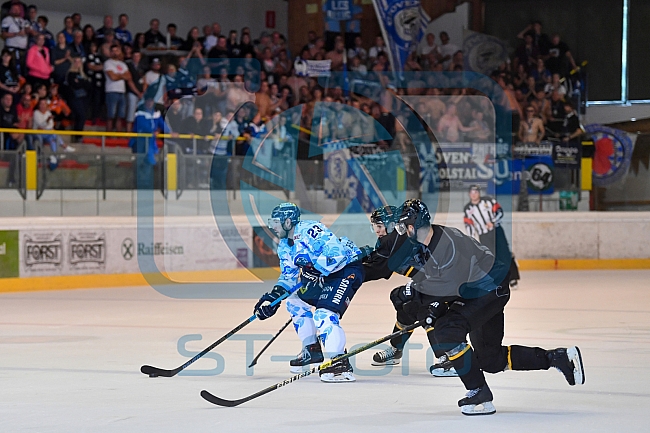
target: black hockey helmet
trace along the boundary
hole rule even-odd
[[[409,199],[400,207],[400,215],[396,227],[396,229],[401,236],[407,232],[406,228],[409,225],[413,225],[416,231],[420,228],[427,226],[431,224],[431,217],[427,207],[420,199]]]
[[[381,224],[386,227],[386,233],[389,234],[392,232],[399,216],[397,207],[390,205],[386,205],[375,209],[371,215],[370,219],[372,225]],[[375,231],[373,226],[373,233]]]

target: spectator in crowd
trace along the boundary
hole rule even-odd
[[[48,17],[40,15],[37,19],[39,26],[39,32],[45,36],[46,43],[44,44],[51,50],[55,45],[55,40],[54,35],[46,28],[49,22]]]
[[[18,128],[23,129],[33,129],[33,115],[34,109],[32,105],[32,94],[22,94],[20,101],[16,108],[17,109],[18,123]],[[28,148],[32,148],[32,144],[31,135],[27,134],[25,138]]]
[[[184,44],[183,39],[177,35],[177,26],[173,23],[169,23],[167,26],[167,31],[171,49],[180,49]]]
[[[452,59],[449,65],[448,70],[451,71],[458,71],[458,70],[462,71],[464,67],[464,58],[463,53],[460,49],[453,54]]]
[[[81,57],[75,56],[71,66],[67,74],[66,82],[71,96],[69,99],[69,103],[74,120],[73,130],[78,131],[83,131],[86,119],[86,107],[88,104],[88,90],[91,84],[90,78],[85,74],[84,69],[83,61]],[[80,141],[80,137],[73,137],[73,140]]]
[[[165,80],[162,74],[162,66],[159,58],[154,58],[151,62],[150,69],[144,76],[144,91],[151,87],[150,94],[153,95],[154,102],[157,104],[164,104],[164,96],[166,92],[165,85]]]
[[[28,41],[28,22],[21,17],[24,15],[24,7],[17,3],[12,3],[9,9],[9,15],[2,20],[1,27],[2,30],[1,35],[5,42],[5,47],[11,51],[14,57],[18,71],[21,75],[25,75],[25,58]]]
[[[118,21],[120,25],[114,29],[115,39],[119,41],[122,45],[127,44],[132,44],[133,40],[131,32],[127,28],[129,21],[128,15],[123,13],[119,15]]]
[[[0,19],[4,19],[6,16],[10,15],[10,9],[15,5],[19,7],[18,17],[25,18],[27,6],[22,1],[18,0],[8,0],[2,4],[0,9],[1,13]]]
[[[72,44],[73,42],[73,37],[74,27],[73,23],[72,18],[71,16],[66,16],[64,19],[64,27],[62,31],[61,32],[65,37],[67,45],[68,44]]]
[[[448,70],[453,57],[459,50],[458,46],[450,42],[450,39],[447,32],[443,31],[439,34],[441,43],[439,47],[441,57],[439,61],[442,62],[443,69]]]
[[[165,115],[166,121],[172,131],[178,132],[181,131],[181,127],[184,117],[182,111],[183,106],[180,100],[175,100],[170,106]]]
[[[17,95],[20,89],[19,75],[14,65],[14,60],[12,54],[8,48],[3,48],[1,53],[0,74],[0,98],[6,94]]]
[[[29,37],[28,43],[28,47],[31,47],[35,42],[35,36],[41,32],[40,25],[38,21],[38,10],[35,5],[31,5],[27,7],[25,18],[28,24],[27,32]]]
[[[364,63],[368,60],[368,55],[367,51],[363,47],[363,41],[361,36],[356,36],[354,40],[354,46],[348,50],[348,58],[352,58],[356,57],[360,59],[360,63]]]
[[[343,63],[344,51],[345,50],[343,38],[339,36],[334,43],[334,47],[332,51],[327,52],[326,59],[331,61],[331,71],[341,71],[343,67]]]
[[[417,50],[417,54],[420,56],[428,56],[433,53],[435,59],[439,56],[439,48],[435,41],[435,35],[429,31],[425,36],[425,38],[420,43]]]
[[[461,141],[461,132],[468,132],[472,130],[472,128],[466,127],[462,124],[457,114],[457,108],[455,104],[452,103],[447,106],[446,114],[439,120],[437,130],[442,136],[442,140],[448,142],[452,143]]]
[[[104,34],[104,37],[101,44],[99,48],[100,55],[105,59],[110,58],[110,53],[112,45],[119,45],[119,42],[115,41],[114,32],[112,29],[107,29]]]
[[[553,74],[557,73],[563,76],[567,76],[570,70],[569,66],[573,69],[577,69],[577,66],[567,44],[561,40],[559,34],[555,34],[553,37],[549,46],[548,54],[549,56],[546,61],[546,68]]]
[[[191,28],[187,35],[187,37],[183,45],[182,50],[189,51],[196,47],[197,43],[199,47],[199,51],[202,51],[202,46],[199,40],[199,30],[196,26]]]
[[[19,121],[16,109],[13,104],[13,96],[9,93],[5,93],[0,99],[0,128],[20,128]],[[23,134],[9,133],[11,134],[4,134],[4,149],[9,150],[17,150],[23,139]],[[17,158],[10,158],[10,162],[7,180],[7,186],[12,189],[15,185],[15,172],[18,167]]]
[[[234,58],[241,58],[241,52],[240,45],[238,39],[237,30],[231,30],[228,37],[227,42],[227,48],[229,57]]]
[[[125,97],[126,89],[126,82],[131,78],[126,64],[120,60],[121,52],[119,45],[113,45],[110,52],[112,57],[104,62],[105,84],[105,90],[107,109],[107,131],[114,131],[114,126],[117,125],[117,130],[122,131],[120,121],[125,117],[126,111],[126,101]]]
[[[90,42],[89,49],[85,64],[85,73],[90,79],[89,95],[90,117],[94,125],[99,118],[104,101],[104,82],[103,63],[101,57],[98,53],[98,47],[96,42]]]
[[[126,62],[130,75],[131,79],[127,81],[127,100],[126,129],[128,131],[132,130],[135,115],[139,101],[144,97],[144,71],[141,66],[142,58],[142,53],[136,50],[132,55],[131,59],[127,60]]]
[[[219,36],[216,43],[208,52],[207,58],[212,59],[226,59],[229,57],[228,52],[227,43],[227,39],[223,36]]]
[[[85,52],[88,54],[90,53],[90,44],[92,43],[96,43],[95,32],[93,26],[89,24],[88,24],[84,26],[82,30],[83,34],[83,44]]]
[[[38,100],[36,109],[33,114],[33,129],[37,130],[52,131],[54,130],[54,117],[51,111],[50,112],[47,99],[42,98]],[[66,145],[60,136],[53,134],[39,134],[42,145],[49,144],[53,153],[56,153],[59,146],[65,151],[72,152],[75,150],[72,146]],[[56,164],[56,159],[53,160]]]
[[[78,29],[73,31],[73,42],[70,46],[71,55],[79,57],[83,59],[86,57],[86,53],[85,49],[83,45],[83,31]]]
[[[525,39],[526,35],[531,35],[533,39],[533,46],[537,48],[540,56],[544,56],[548,55],[549,45],[550,47],[550,41],[547,35],[542,32],[542,25],[540,21],[534,21],[521,31],[517,36],[520,39]]]
[[[565,142],[572,142],[576,143],[580,137],[584,132],[580,123],[579,117],[575,111],[573,105],[570,101],[566,100],[564,104],[565,117],[563,123],[563,136],[562,140]]]
[[[483,142],[491,141],[490,140],[492,133],[487,123],[484,119],[484,115],[482,110],[478,109],[473,109],[472,114],[473,120],[470,122],[469,127],[472,130],[468,132],[467,136],[470,141]]]
[[[199,108],[195,108],[193,111],[193,115],[186,118],[182,121],[180,132],[182,134],[188,134],[192,136],[204,136],[204,130],[205,124],[202,123],[203,117],[203,111]],[[194,140],[188,139],[183,141],[183,145],[185,149],[185,152],[189,154],[194,153]],[[199,149],[197,144],[197,153],[201,154],[206,152],[206,146],[202,146]],[[203,144],[205,140],[198,140]]]
[[[252,45],[251,37],[249,33],[243,33],[241,37],[240,44],[240,54],[242,58],[249,54],[254,56],[255,54],[255,49],[253,43]]]
[[[553,73],[552,78],[550,83],[546,84],[545,89],[545,94],[549,94],[556,91],[563,97],[567,94],[567,87],[561,82],[565,80],[561,78],[559,73]]]
[[[544,136],[545,134],[545,128],[542,119],[536,116],[535,106],[529,105],[525,110],[526,116],[523,122],[520,123],[518,135],[519,140],[525,143],[532,143],[539,144]]]
[[[154,46],[155,47],[167,44],[166,43],[166,38],[159,30],[160,21],[155,18],[150,21],[150,27],[148,31],[144,34],[145,38],[145,47]]]
[[[535,67],[537,60],[539,57],[539,51],[537,47],[533,44],[533,36],[531,33],[527,33],[524,37],[524,41],[517,49],[515,55],[515,62],[514,66],[523,65],[526,70],[530,70],[530,69]]]
[[[144,33],[137,33],[134,38],[134,40],[133,47],[135,51],[139,51],[146,48],[146,46],[145,42],[146,42]]]
[[[65,35],[61,32],[57,34],[57,45],[50,51],[50,58],[54,68],[52,74],[52,78],[55,83],[60,84],[64,82],[68,70],[71,64],[71,52],[66,42]]]
[[[563,124],[566,113],[565,113],[563,97],[559,92],[553,91],[551,94],[551,98],[550,102],[546,107],[546,112],[547,126],[554,136],[558,137],[561,135],[563,128]]]
[[[109,30],[113,31],[113,20],[112,15],[105,15],[103,21],[103,25],[101,28],[97,29],[95,33],[95,37],[97,41],[99,47],[104,42],[103,40],[107,31]]]
[[[76,30],[82,30],[81,23],[82,19],[82,15],[80,13],[76,12],[72,14],[73,25],[73,29]]]
[[[59,93],[59,85],[54,84],[50,87],[49,108],[54,117],[55,125],[55,129],[65,129],[71,125],[72,123],[71,119],[72,111],[69,106]]]
[[[386,51],[386,49],[384,41],[382,36],[377,36],[375,39],[375,45],[368,50],[369,62],[374,63],[377,58],[378,58],[379,54]]]
[[[550,71],[546,68],[544,60],[541,58],[536,59],[536,67],[530,71],[530,75],[535,79],[536,83],[544,85],[551,81],[551,75]]]
[[[36,39],[36,44],[34,45],[28,50],[26,63],[28,71],[27,78],[32,84],[49,84],[50,77],[55,68],[51,65],[49,49],[45,45],[45,35],[39,34]]]

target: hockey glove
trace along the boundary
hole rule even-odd
[[[357,256],[357,260],[365,261],[371,254],[374,250],[374,248],[368,245],[364,245],[364,246],[358,248],[362,252]]]
[[[254,310],[254,314],[261,320],[265,320],[271,317],[276,313],[280,306],[281,302],[277,303],[276,305],[272,306],[270,304],[288,292],[283,287],[275,285],[271,291],[264,294],[260,299],[255,306]]]
[[[434,326],[437,320],[441,317],[447,312],[448,308],[448,304],[443,302],[435,301],[429,304],[427,308],[425,318],[418,317],[418,321],[424,319],[427,325]]]
[[[315,289],[321,290],[324,283],[324,279],[321,273],[312,267],[303,267],[301,271],[301,281],[306,292]]]
[[[416,283],[410,281],[404,286],[399,287],[391,291],[390,298],[395,308],[402,307],[407,304],[414,300],[415,294],[415,289]]]

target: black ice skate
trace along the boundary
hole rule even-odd
[[[400,360],[402,356],[402,351],[391,346],[387,349],[376,353],[373,356],[373,360],[371,364],[373,366],[398,365],[400,364]]]
[[[290,369],[291,373],[296,374],[300,373],[307,369],[308,369],[309,364],[320,363],[324,361],[324,358],[321,347],[319,342],[318,342],[305,346],[303,349],[298,355],[296,359],[290,360]]]
[[[329,383],[354,382],[356,380],[353,374],[353,369],[348,359],[347,358],[342,360],[334,362],[331,366],[326,368],[319,371],[319,374],[321,381]]]
[[[547,351],[546,355],[550,362],[550,366],[555,368],[563,374],[570,385],[584,384],[585,378],[581,355],[578,347],[574,346],[569,348],[560,348],[553,350]]]
[[[435,377],[459,377],[455,369],[452,364],[448,359],[447,355],[444,355],[438,358],[438,362],[431,366],[429,370],[431,374]]]
[[[471,390],[469,390],[464,398],[458,401],[458,405],[461,409],[462,414],[469,416],[480,415],[490,415],[496,412],[494,405],[492,404],[493,396],[486,383],[483,387]]]

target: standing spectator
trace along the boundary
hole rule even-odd
[[[134,42],[133,47],[135,51],[140,51],[146,48],[145,41],[145,37],[144,33],[137,33],[134,38]]]
[[[435,35],[429,32],[426,35],[425,39],[420,43],[417,51],[418,55],[425,57],[432,54],[437,57],[439,54],[439,48],[435,41]]]
[[[567,100],[568,101],[564,101],[564,105],[565,117],[563,123],[563,142],[576,142],[579,138],[584,132],[580,123],[579,118],[575,111],[572,102]]]
[[[115,40],[114,33],[113,29],[109,29],[104,32],[104,37],[101,44],[99,48],[99,52],[103,59],[107,59],[111,57],[110,56],[111,47],[116,44],[119,45],[119,42]]]
[[[126,102],[125,98],[126,88],[126,81],[131,78],[126,64],[120,60],[121,52],[119,45],[114,45],[111,49],[111,58],[104,62],[105,85],[107,112],[107,131],[113,131],[116,124],[118,131],[122,130],[121,125],[121,119],[125,118],[126,110]]]
[[[28,22],[21,17],[25,10],[19,4],[13,3],[9,10],[9,15],[2,20],[1,27],[2,29],[1,36],[5,41],[5,47],[11,51],[16,61],[16,64],[19,74],[25,75],[25,57],[28,41]]]
[[[379,55],[381,53],[386,51],[386,47],[382,36],[377,36],[375,39],[375,46],[371,47],[368,53],[369,61],[374,64]],[[312,51],[312,57],[314,54]]]
[[[544,56],[548,55],[549,45],[550,47],[550,41],[547,35],[542,32],[542,25],[540,21],[534,21],[521,31],[517,36],[520,39],[525,39],[526,35],[529,34],[533,37],[533,46],[537,48],[540,55]]]
[[[64,19],[64,27],[61,33],[63,33],[65,37],[67,45],[68,44],[72,44],[73,42],[73,37],[74,27],[73,23],[72,18],[71,16],[66,16]]]
[[[368,55],[367,51],[363,47],[363,41],[361,36],[356,36],[354,40],[354,46],[348,50],[348,57],[351,58],[358,57],[361,63],[365,63],[367,61]]]
[[[83,131],[86,119],[86,109],[88,102],[88,90],[90,86],[90,80],[84,72],[83,61],[81,57],[73,57],[72,65],[68,71],[66,81],[70,93],[69,103],[74,119],[74,124],[73,129],[76,131]],[[73,140],[77,139],[77,142],[79,137],[73,137]]]
[[[458,70],[462,71],[464,67],[464,58],[463,53],[460,49],[453,54],[452,59],[447,70],[452,71],[458,71]]]
[[[204,42],[205,51],[208,52],[215,46],[217,45],[219,37],[221,36],[221,28],[219,23],[215,22],[211,26],[205,26],[209,28],[209,32],[206,36]],[[205,27],[204,30],[205,33]]]
[[[177,26],[173,23],[169,23],[167,26],[167,30],[170,43],[170,49],[180,49],[184,44],[183,39],[177,35]]]
[[[13,104],[13,96],[9,93],[5,93],[0,100],[0,128],[19,128],[19,121],[16,109]],[[19,147],[24,135],[11,133],[12,134],[4,134],[5,140],[3,144],[5,150],[17,150]],[[17,161],[18,158],[12,157],[10,160],[9,170],[7,178],[8,187],[12,188],[15,184],[15,173],[18,166]]]
[[[157,104],[164,104],[164,96],[166,92],[165,87],[165,78],[162,76],[160,59],[154,58],[151,63],[151,68],[144,76],[144,90],[147,91],[151,86],[150,94],[153,95],[154,102]]]
[[[10,15],[10,10],[13,5],[19,6],[19,16],[24,19],[27,7],[22,1],[18,0],[8,0],[2,4],[1,9],[1,14],[0,19],[4,19],[6,16]]]
[[[19,104],[17,106],[18,128],[23,129],[33,129],[33,115],[34,109],[32,105],[32,94],[23,94]],[[32,148],[32,144],[31,135],[25,135],[25,139],[28,146],[28,150]]]
[[[199,40],[199,31],[198,27],[192,27],[188,33],[185,41],[182,47],[183,51],[189,51],[193,49],[198,42],[201,51],[203,48]]]
[[[134,122],[136,110],[139,102],[144,97],[144,72],[141,66],[141,62],[142,56],[141,52],[137,51],[132,54],[132,58],[126,61],[131,77],[131,78],[127,83],[127,113],[126,117],[127,127],[127,131],[131,131]]]
[[[83,27],[83,42],[84,50],[88,55],[90,52],[90,44],[92,43],[96,43],[95,32],[93,26],[89,24],[88,24]]]
[[[199,108],[194,108],[193,115],[186,118],[182,121],[180,133],[185,134],[189,134],[192,136],[205,136],[205,123],[203,123],[203,111]],[[207,153],[208,147],[203,140],[197,140],[197,154],[203,154]],[[187,140],[183,140],[186,153],[193,153],[193,140],[189,139]],[[200,142],[202,145],[198,146]]]
[[[341,71],[343,67],[343,59],[345,47],[344,48],[344,43],[342,38],[337,38],[334,43],[334,49],[326,54],[326,59],[331,61],[331,71]]]
[[[241,52],[240,45],[237,38],[238,36],[236,30],[231,30],[228,37],[227,44],[228,53],[229,57],[233,58],[237,58],[241,57]]]
[[[74,43],[70,44],[71,55],[79,57],[85,60],[86,54],[85,49],[83,45],[83,32],[80,30],[74,30],[73,35],[73,42]]]
[[[546,105],[546,116],[548,129],[558,137],[561,135],[563,128],[563,124],[566,114],[562,95],[556,91],[551,92],[551,103]]]
[[[520,124],[518,135],[518,137],[522,142],[539,144],[545,133],[544,125],[542,119],[536,116],[535,106],[530,105],[525,109],[526,117]]]
[[[113,31],[113,19],[111,15],[105,15],[103,21],[103,25],[101,28],[97,29],[95,33],[95,37],[97,41],[99,47],[104,42],[104,38],[107,31],[109,30]]]
[[[117,39],[122,45],[127,44],[131,44],[133,41],[131,33],[127,28],[129,21],[128,14],[121,14],[118,19],[119,23],[118,27],[114,29],[115,39]]]
[[[569,64],[573,70],[578,68],[567,44],[561,40],[559,34],[555,34],[551,41],[548,52],[549,56],[546,62],[547,69],[553,74],[557,73],[563,76],[569,75]]]
[[[450,39],[447,32],[444,31],[440,33],[440,38],[441,44],[439,48],[441,56],[442,56],[440,60],[443,64],[443,68],[446,70],[448,69],[453,57],[455,53],[459,51],[458,46],[450,42]]]
[[[103,64],[101,57],[98,53],[98,48],[97,43],[93,41],[89,44],[89,49],[85,64],[85,70],[86,74],[90,79],[89,95],[90,117],[94,125],[100,117],[101,109],[104,103],[104,81]]]
[[[19,76],[14,64],[14,59],[9,49],[3,48],[1,53],[0,74],[0,97],[2,97],[6,94],[17,95],[20,89]]]
[[[529,70],[535,66],[539,55],[539,51],[537,47],[533,43],[533,37],[531,33],[527,33],[524,38],[523,44],[518,47],[515,54],[515,67],[522,64],[525,68],[525,70]]]
[[[472,130],[472,128],[463,126],[457,115],[457,108],[455,104],[452,103],[448,105],[447,110],[438,123],[437,131],[442,134],[442,140],[451,143],[461,141],[461,136],[460,132],[468,132]]]
[[[251,38],[249,33],[243,33],[241,37],[240,44],[240,54],[243,59],[248,54],[255,56],[255,49],[253,44],[252,43]]]
[[[160,21],[155,18],[150,20],[150,28],[144,35],[145,39],[144,43],[145,47],[153,46],[155,47],[166,44],[166,38],[159,30]]]
[[[58,84],[63,83],[68,70],[71,64],[71,53],[65,39],[65,35],[61,32],[57,34],[57,44],[51,51],[50,58],[54,68],[52,75],[53,81]]]
[[[45,42],[45,36],[41,34],[38,34],[35,45],[34,45],[28,50],[26,63],[28,71],[27,78],[33,85],[42,83],[48,85],[51,75],[54,70],[50,60],[50,53],[48,48],[44,46]]]
[[[544,85],[551,81],[551,74],[548,69],[547,70],[545,64],[544,59],[540,58],[536,60],[536,67],[530,71],[530,74],[535,80],[538,85],[540,84]]]
[[[28,6],[25,18],[29,25],[27,32],[29,37],[28,46],[30,47],[35,44],[35,36],[41,32],[40,25],[38,21],[37,8],[35,5]]]
[[[55,45],[55,40],[54,36],[47,28],[49,21],[46,16],[39,16],[37,19],[39,26],[39,32],[44,35],[46,40],[45,45],[51,50]]]
[[[73,13],[71,17],[73,21],[73,29],[76,30],[82,30],[81,23],[82,19],[82,15],[80,13],[76,12],[77,13]]]

